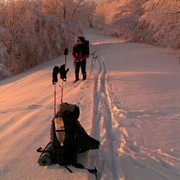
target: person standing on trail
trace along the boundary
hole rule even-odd
[[[81,67],[81,72],[83,76],[83,80],[86,80],[86,60],[89,56],[89,41],[86,41],[84,37],[77,37],[75,41],[75,46],[74,44],[72,56],[74,61],[75,73],[75,82],[79,80],[79,73]]]

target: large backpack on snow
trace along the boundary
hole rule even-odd
[[[80,113],[79,108],[75,105],[68,104],[66,103],[62,103],[59,111],[54,119],[53,118],[51,129],[51,139],[53,151],[54,158],[54,162],[57,163],[61,165],[69,165],[74,164],[77,162],[78,144],[76,136],[76,130],[75,128],[77,119],[78,119]]]
[[[45,166],[50,165],[54,163],[64,166],[71,172],[73,172],[66,166],[71,165],[75,166],[74,167],[86,169],[90,172],[96,174],[96,169],[89,169],[85,168],[82,164],[77,163],[77,158],[79,153],[87,151],[91,149],[98,149],[100,145],[98,141],[89,136],[80,124],[78,120],[79,115],[80,111],[78,106],[66,103],[62,103],[58,112],[54,118],[53,119],[51,125],[50,137],[51,141],[44,149],[40,148],[36,151],[41,152],[42,152],[40,156],[38,161],[39,165]]]

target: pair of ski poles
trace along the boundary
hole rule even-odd
[[[91,74],[95,64],[98,57],[98,55],[96,55],[96,51],[95,50],[92,54],[91,52],[92,59],[90,67],[89,78]]]
[[[56,115],[56,83],[54,86],[54,118]],[[63,101],[63,85],[64,79],[62,79],[62,83],[61,86],[59,85],[61,88],[61,90],[60,103],[64,102]],[[66,57],[68,54],[68,48],[65,48],[64,52],[65,58],[65,68],[66,66]]]
[[[98,57],[98,55],[96,55],[96,51],[95,50],[92,54],[91,52],[92,59],[90,67],[89,77],[90,76],[94,67],[96,61]],[[56,83],[54,86],[54,118],[56,115]],[[60,87],[61,87],[61,92],[60,103],[64,102],[63,101],[63,84],[64,80],[62,80],[62,83]],[[64,51],[65,59],[65,68],[66,66],[66,56],[68,55],[68,51],[67,47]]]

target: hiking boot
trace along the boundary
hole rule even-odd
[[[86,80],[86,75],[83,75],[83,80]]]
[[[79,79],[75,79],[74,83],[78,81],[79,81]]]

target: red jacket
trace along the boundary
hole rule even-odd
[[[73,51],[72,55],[74,62],[80,62],[87,59],[89,56],[90,55],[85,54],[85,52],[84,48],[85,48],[83,44],[75,44],[74,48],[73,46]]]

